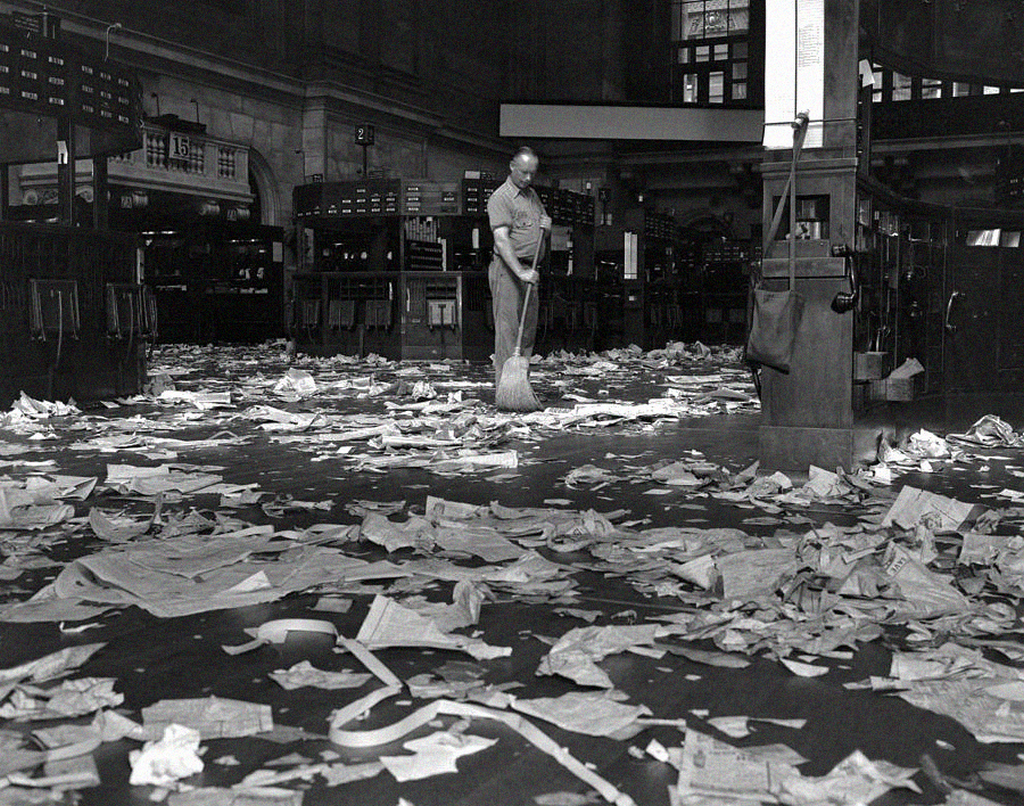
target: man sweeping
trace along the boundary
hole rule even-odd
[[[489,268],[489,283],[492,295],[495,330],[495,344],[494,355],[496,402],[500,408],[524,409],[522,390],[514,388],[526,384],[526,392],[533,396],[524,373],[511,384],[509,377],[502,386],[503,373],[510,358],[514,359],[509,368],[519,374],[521,361],[520,356],[528,361],[533,349],[538,319],[538,296],[535,289],[540,277],[537,267],[543,257],[544,235],[551,227],[551,222],[536,192],[531,186],[539,164],[536,152],[524,146],[514,153],[510,162],[508,178],[491,196],[488,202],[488,216],[494,239],[494,253]],[[516,348],[521,329],[521,349],[517,352]]]

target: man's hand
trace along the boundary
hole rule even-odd
[[[539,283],[540,276],[538,270],[534,269],[529,269],[521,264],[521,271],[517,274],[521,280],[526,283],[535,284]]]
[[[552,228],[552,219],[546,215],[542,215],[540,219],[540,228],[550,232]]]

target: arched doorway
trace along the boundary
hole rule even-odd
[[[256,150],[250,147],[248,158],[248,179],[253,198],[251,209],[251,219],[254,223],[273,226],[281,226],[281,199],[280,188],[269,162]]]

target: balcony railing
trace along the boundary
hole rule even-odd
[[[214,199],[245,203],[253,201],[248,179],[248,147],[203,134],[181,133],[144,123],[143,130],[143,146],[136,150],[111,157],[108,161],[108,179],[110,184],[139,190],[165,190],[204,196]],[[21,167],[20,182],[23,193],[35,189],[38,196],[56,187],[56,166],[52,164],[34,164]],[[76,184],[89,185],[92,179],[92,161],[80,160],[76,167]]]

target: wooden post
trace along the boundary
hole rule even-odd
[[[804,310],[789,374],[762,368],[762,420],[759,437],[762,466],[807,472],[809,464],[832,469],[839,465],[852,470],[855,447],[852,396],[853,356],[853,315],[837,313],[830,307],[835,294],[849,289],[844,258],[834,253],[854,245],[855,234],[857,158],[858,42],[859,0],[824,0],[824,51],[828,60],[824,70],[821,138],[813,145],[802,150],[796,182],[800,219],[813,219],[797,225],[806,229],[794,243],[796,252],[795,290],[804,297]],[[768,223],[788,177],[791,150],[768,151],[761,169],[764,183],[763,220]],[[787,244],[781,240],[774,244],[773,256],[762,263],[769,288],[788,288]]]
[[[74,138],[75,132],[75,125],[70,117],[65,114],[57,118],[57,176],[59,220],[65,226],[71,227],[75,225],[75,208],[74,210],[76,153]]]
[[[109,226],[108,173],[108,164],[106,156],[95,156],[93,160],[93,187],[94,191],[93,208],[93,225],[96,230],[107,230]]]
[[[8,210],[10,202],[10,196],[9,165],[6,163],[0,163],[0,221],[4,221],[8,216]]]

